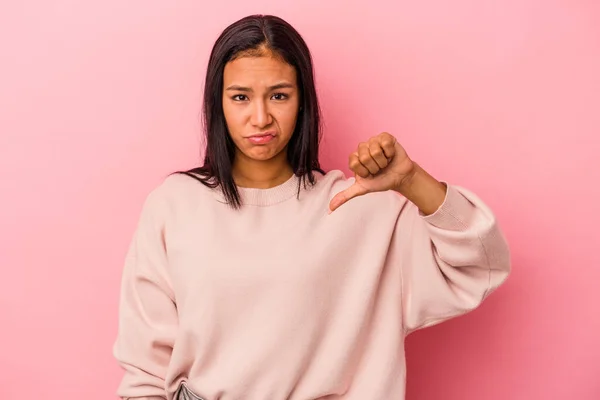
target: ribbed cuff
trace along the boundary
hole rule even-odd
[[[166,397],[156,396],[151,396],[149,397],[132,397],[122,398],[122,400],[166,400]]]
[[[472,216],[475,211],[473,204],[459,192],[457,188],[453,187],[452,185],[446,184],[447,188],[446,196],[441,206],[432,214],[426,216],[421,214],[425,221],[438,228],[446,230],[460,231],[464,231],[468,229],[468,223],[472,220]]]

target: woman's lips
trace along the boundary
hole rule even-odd
[[[266,132],[264,133],[256,134],[246,138],[253,144],[258,145],[263,145],[268,143],[272,141],[275,137],[275,132]]]

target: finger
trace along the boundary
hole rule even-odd
[[[369,170],[359,161],[358,154],[357,152],[350,154],[349,161],[349,167],[352,172],[359,176],[363,178],[367,178],[371,175],[370,174]]]
[[[392,159],[395,156],[396,152],[396,146],[395,146],[397,141],[395,137],[387,133],[385,133],[381,135],[380,144],[388,161]]]
[[[366,192],[364,188],[357,184],[353,184],[353,185],[335,195],[330,202],[329,206],[330,210],[329,213],[333,212],[334,210],[338,208],[349,200],[358,196],[364,195]]]
[[[379,167],[371,155],[368,144],[364,143],[360,143],[358,150],[358,158],[360,162],[370,173],[370,174],[374,175],[379,171]]]
[[[378,141],[374,140],[369,142],[369,151],[371,156],[377,164],[380,169],[385,168],[389,162],[384,153],[383,149],[381,145]]]

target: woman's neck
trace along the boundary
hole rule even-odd
[[[233,177],[237,186],[247,188],[268,189],[285,183],[293,174],[293,169],[286,160],[276,160],[276,159],[264,161],[248,160],[237,156],[233,166]]]

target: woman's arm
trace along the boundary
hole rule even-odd
[[[402,281],[403,324],[407,334],[417,329],[433,325],[475,309],[497,288],[507,279],[511,268],[509,247],[493,213],[483,201],[473,193],[463,188],[443,184],[444,191],[424,172],[422,181],[416,174],[411,188],[403,192],[408,200],[398,218],[393,246],[401,263]],[[437,209],[438,196],[442,196],[442,200]]]
[[[401,194],[418,207],[422,214],[427,215],[432,214],[441,207],[446,197],[447,189],[446,185],[438,181],[429,174],[416,163],[412,161],[412,170],[400,183],[398,187],[393,189]]]
[[[329,206],[332,212],[352,198],[374,192],[394,190],[407,199],[398,217],[390,255],[401,264],[402,278],[402,289],[403,325],[407,333],[423,327],[432,325],[474,309],[507,278],[510,270],[510,257],[508,245],[491,210],[474,194],[466,190],[439,182],[408,157],[404,149],[390,133],[382,133],[359,145],[357,150],[349,156],[349,167],[355,174],[355,184],[334,196]]]
[[[160,199],[154,191],[148,198],[144,205],[139,222],[126,259],[122,277],[122,283],[119,307],[119,318],[118,333],[114,348],[114,355],[124,370],[124,374],[117,394],[124,399],[149,400],[166,399],[165,378],[175,339],[178,322],[174,296],[168,274],[163,230],[164,220],[162,213],[165,208],[161,204]]]

